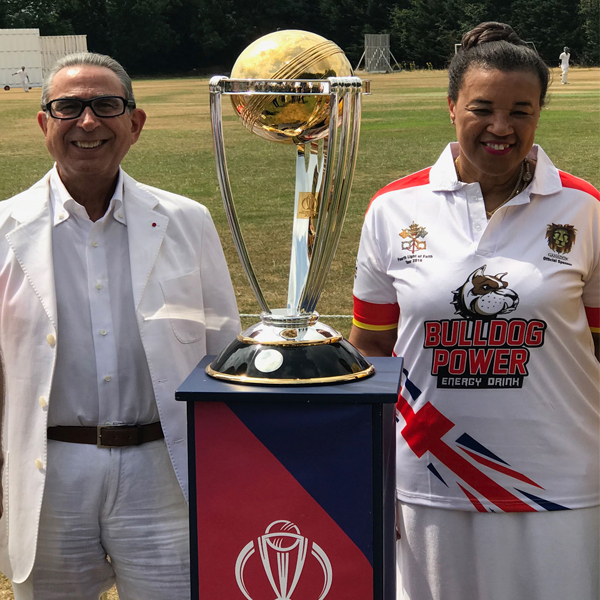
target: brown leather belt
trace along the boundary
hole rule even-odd
[[[47,431],[47,437],[51,440],[73,443],[88,444],[93,444],[101,448],[135,446],[165,438],[160,422],[155,422],[147,425],[104,425],[95,427],[75,426],[59,426],[49,427]]]

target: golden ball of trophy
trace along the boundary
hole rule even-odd
[[[261,37],[246,48],[238,58],[231,72],[231,79],[286,80],[324,80],[330,77],[345,77],[353,75],[353,70],[343,51],[334,43],[316,34],[299,30],[282,30]],[[235,95],[231,97],[234,108],[247,128],[262,137],[272,141],[299,144],[315,141],[327,135],[329,124],[329,96],[308,95],[304,96],[279,94],[275,95]]]

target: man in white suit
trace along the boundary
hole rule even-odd
[[[55,162],[54,168],[30,189],[0,204],[0,344],[5,382],[3,513],[0,523],[0,568],[12,581],[16,600],[95,600],[116,582],[121,600],[187,600],[189,596],[186,417],[184,404],[174,401],[174,391],[205,354],[218,352],[240,331],[237,307],[222,250],[208,210],[194,201],[138,183],[122,171],[119,164],[141,133],[147,115],[136,107],[129,77],[120,65],[108,57],[85,53],[62,58],[45,81],[38,121]]]

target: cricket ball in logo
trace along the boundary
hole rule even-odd
[[[302,535],[296,525],[286,520],[278,520],[271,523],[265,530],[265,534],[247,544],[242,550],[238,556],[235,567],[236,580],[239,588],[247,600],[272,600],[272,598],[253,598],[248,591],[245,579],[245,572],[249,563],[254,567],[261,563],[251,560],[257,549],[259,554],[262,567],[270,585],[276,595],[274,600],[294,600],[292,596],[299,582],[307,561],[311,558],[317,561],[322,570],[323,578],[323,587],[314,600],[324,600],[329,592],[332,582],[332,568],[329,559],[323,550],[318,545]],[[300,600],[313,600],[306,598]]]

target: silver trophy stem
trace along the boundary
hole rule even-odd
[[[314,257],[306,280],[300,305],[302,311],[307,312],[314,310],[323,288],[316,285],[320,279],[317,268],[321,268],[327,257],[325,251],[329,244],[326,237],[332,235],[333,216],[332,211],[334,196],[334,186],[336,179],[334,171],[339,160],[338,153],[343,149],[340,141],[338,144],[338,134],[340,97],[337,89],[332,89],[330,101],[330,117],[328,137],[328,148],[322,192],[322,200],[316,230],[316,241],[314,251]],[[341,127],[344,128],[343,113]],[[347,103],[347,99],[344,99],[344,107]]]
[[[311,150],[311,144],[297,146],[296,179],[292,242],[287,306],[288,314],[297,315],[299,311],[299,301],[307,277],[311,259],[314,240],[314,225],[319,209],[319,202],[324,163],[322,153],[317,151],[317,143]],[[319,144],[322,149],[323,142]]]
[[[359,137],[361,106],[361,81],[356,78],[329,78],[332,92],[329,137],[329,148],[321,206],[318,219],[314,252],[303,293],[300,302],[300,312],[311,313],[315,308],[321,293],[338,245],[349,200],[350,188],[355,167]],[[343,100],[342,119],[339,144],[336,144],[339,102],[340,96]]]
[[[245,244],[234,204],[232,192],[227,169],[222,124],[222,114],[221,93],[219,85],[223,77],[213,77],[210,82],[210,104],[213,138],[217,169],[217,173],[223,202],[228,221],[239,257],[251,287],[263,313],[271,312],[258,283]]]

